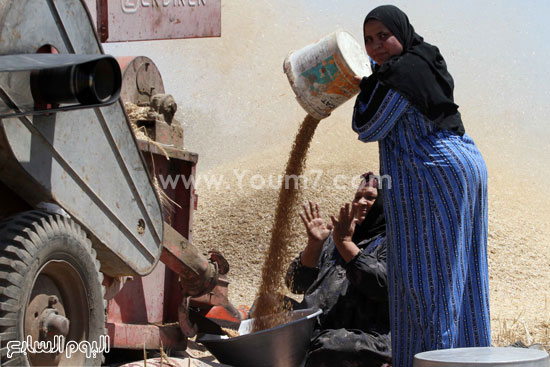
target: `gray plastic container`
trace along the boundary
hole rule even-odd
[[[303,361],[308,348],[317,317],[323,312],[319,309],[293,310],[290,322],[272,328],[249,334],[255,319],[244,320],[239,327],[240,336],[229,338],[225,336],[207,334],[197,340],[201,343],[222,363],[240,367],[299,367]]]
[[[462,367],[466,366],[471,367],[507,366],[536,367],[550,367],[550,362],[548,354],[543,350],[523,348],[501,347],[478,347],[474,348],[462,348],[439,350],[424,352],[415,355],[414,360],[413,367]]]

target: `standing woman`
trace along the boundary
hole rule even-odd
[[[353,128],[364,142],[379,141],[380,174],[391,177],[391,184],[382,188],[387,225],[388,247],[388,273],[393,359],[393,366],[411,367],[416,353],[428,350],[490,345],[490,331],[487,247],[487,171],[483,158],[470,137],[466,135],[457,106],[453,99],[453,80],[437,47],[427,44],[414,30],[405,13],[394,6],[380,6],[369,12],[364,23],[364,36],[367,53],[374,62],[372,75],[361,79],[353,119]]]

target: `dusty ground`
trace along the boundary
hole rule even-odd
[[[510,170],[510,161],[503,160],[497,144],[490,145],[486,137],[480,136],[478,145],[484,154],[489,167],[489,255],[493,344],[505,345],[517,340],[530,344],[535,343],[550,344],[549,328],[550,324],[550,264],[548,206],[550,202],[546,185],[533,185],[533,178]],[[260,273],[269,239],[278,190],[276,186],[277,176],[283,172],[291,142],[290,138],[287,145],[274,146],[270,149],[206,172],[199,172],[203,179],[224,178],[218,189],[199,181],[197,189],[199,196],[199,206],[195,216],[194,243],[204,250],[215,248],[223,252],[230,264],[230,299],[235,304],[252,304],[260,282]],[[342,203],[350,200],[356,186],[351,177],[369,170],[378,171],[377,145],[357,142],[352,134],[347,132],[342,122],[327,120],[319,126],[310,151],[306,170],[309,181],[304,188],[301,201],[314,200],[320,204],[325,216],[336,211]],[[296,213],[293,229],[295,240],[290,251],[293,257],[305,244],[304,231]],[[333,180],[338,175],[343,175],[335,182],[342,187],[335,187]]]

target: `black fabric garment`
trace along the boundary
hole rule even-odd
[[[295,258],[288,268],[286,279],[286,284],[293,293],[305,294],[300,308],[321,308],[323,312],[319,319],[321,329],[327,329],[350,328],[376,332],[384,335],[389,332],[389,327],[386,260],[386,238],[382,234],[374,238],[363,241],[357,245],[363,251],[346,264],[336,248],[331,235],[325,242],[319,260],[318,267],[310,268],[302,265],[299,257]]]
[[[307,366],[323,366],[314,362],[323,360],[322,355],[346,353],[349,364],[335,364],[341,366],[371,365],[360,361],[371,351],[373,366],[381,366],[391,355],[388,294],[387,289],[386,254],[386,242],[385,233],[358,243],[361,252],[346,264],[336,248],[331,235],[325,241],[317,268],[303,267],[298,256],[290,265],[286,277],[287,286],[295,293],[304,293],[304,301],[296,308],[321,308],[323,312],[316,327],[315,335],[340,329],[349,330],[360,334],[354,339],[342,339],[337,343],[331,343],[329,338],[313,339],[308,356]],[[353,348],[359,348],[362,353],[352,353]],[[350,344],[357,342],[361,345]]]
[[[414,30],[413,26],[409,22],[407,15],[398,8],[391,5],[384,5],[374,9],[365,17],[364,25],[369,20],[374,19],[383,23],[399,41],[403,47],[403,53],[374,68],[373,73],[369,78],[380,81],[383,85],[397,91],[410,102],[424,115],[434,122],[439,129],[445,129],[453,131],[460,135],[465,133],[464,127],[453,96],[454,82],[447,69],[446,63],[438,48],[425,42]]]
[[[366,217],[362,223],[356,226],[354,233],[352,237],[352,241],[357,244],[362,240],[367,238],[372,238],[386,231],[386,224],[383,211],[383,202],[381,190],[378,190],[378,195]]]
[[[391,361],[391,351],[389,347],[391,344],[390,334],[381,335],[374,333],[366,333],[360,330],[349,329],[331,329],[322,331],[312,339],[310,348],[308,352],[305,367],[380,367]]]

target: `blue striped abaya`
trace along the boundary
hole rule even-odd
[[[486,251],[488,214],[487,209],[487,171],[483,158],[470,137],[439,128],[396,91],[377,83],[368,93],[362,92],[357,98],[353,119],[353,128],[364,142],[379,141],[380,170],[388,239],[388,278],[393,358],[393,367],[410,367],[415,354],[423,351],[448,348],[490,345],[490,327],[487,255]]]

